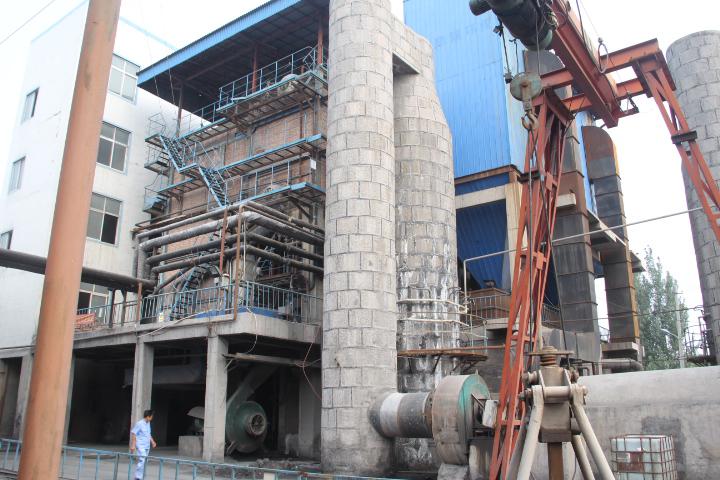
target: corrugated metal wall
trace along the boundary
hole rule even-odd
[[[458,256],[461,261],[468,258],[502,251],[507,249],[507,225],[506,202],[502,200],[497,202],[489,203],[457,210]],[[511,285],[509,271],[506,266],[508,255],[500,255],[468,263],[468,272],[481,286],[485,280],[494,280],[498,288],[509,290]]]
[[[404,6],[406,23],[417,32],[429,39],[434,48],[437,88],[453,137],[455,173],[458,177],[513,163],[522,167],[526,136],[519,123],[522,112],[521,104],[510,97],[503,79],[504,61],[502,39],[492,31],[497,24],[496,16],[488,14],[476,18],[470,11],[467,0],[406,0]],[[508,51],[512,70],[516,71],[515,46],[509,44]]]

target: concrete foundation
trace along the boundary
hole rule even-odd
[[[203,451],[203,436],[197,436],[186,435],[178,437],[178,455],[193,458],[201,458]]]
[[[676,84],[678,100],[687,118],[690,128],[695,129],[698,135],[697,142],[714,177],[720,179],[720,31],[704,31],[689,35],[673,43],[667,51],[668,64]],[[707,327],[713,331],[715,354],[720,361],[720,354],[717,350],[720,340],[720,246],[717,241],[704,212],[702,210],[690,213],[690,219],[701,287],[705,309]],[[683,175],[688,209],[693,209],[701,206],[696,191],[683,168]]]
[[[699,368],[623,373],[582,377],[578,383],[588,386],[586,412],[606,456],[610,460],[610,437],[628,434],[650,434],[673,435],[680,480],[700,480],[720,478],[720,434],[710,425],[720,412],[720,367],[703,367]],[[538,480],[547,479],[547,457],[545,448],[541,443],[533,470],[533,476]],[[565,449],[566,478],[572,478],[574,457],[571,449]],[[578,467],[577,478],[581,476]]]
[[[368,406],[379,394],[396,388],[396,344],[395,191],[395,167],[393,133],[392,15],[389,0],[332,0],[330,4],[329,27],[329,63],[328,140],[326,163],[326,198],[324,302],[322,367],[322,465],[324,471],[360,475],[384,474],[392,465],[392,443],[374,431],[367,418]]]

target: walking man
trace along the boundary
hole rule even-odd
[[[142,480],[144,477],[145,462],[151,447],[154,448],[157,446],[151,434],[151,423],[153,416],[153,410],[144,410],[144,418],[138,421],[131,430],[130,437],[130,454],[137,454],[137,462],[134,479],[137,480]]]

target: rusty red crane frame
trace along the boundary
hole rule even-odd
[[[566,68],[542,76],[543,92],[533,103],[539,123],[536,131],[530,132],[526,148],[525,172],[516,244],[519,249],[515,263],[496,426],[491,461],[490,479],[507,479],[510,465],[525,414],[525,404],[518,398],[523,389],[522,374],[531,367],[531,358],[528,354],[535,350],[540,329],[536,324],[540,319],[550,260],[557,199],[562,171],[561,167],[566,133],[575,114],[589,110],[609,128],[616,126],[621,118],[637,113],[635,105],[623,110],[621,102],[643,94],[654,99],[681,157],[684,168],[692,182],[718,241],[720,241],[720,192],[696,141],[698,135],[691,130],[674,93],[675,85],[657,40],[652,40],[602,56],[595,55],[589,51],[578,23],[560,0],[554,0],[551,7],[560,21],[551,46]],[[630,67],[635,72],[634,78],[616,85],[608,74]],[[583,93],[561,100],[555,93],[556,89],[573,85]]]

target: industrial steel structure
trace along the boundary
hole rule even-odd
[[[563,443],[571,445],[584,479],[595,478],[586,447],[600,479],[614,478],[602,447],[611,440],[587,401],[596,387],[580,375],[642,369],[639,325],[632,275],[638,269],[628,243],[617,160],[611,140],[595,121],[610,129],[637,110],[632,98],[646,94],[659,108],[714,237],[720,241],[720,192],[673,90],[676,86],[656,40],[604,54],[589,41],[582,21],[563,0],[471,0],[472,13],[500,19],[480,51],[503,70],[511,34],[524,48],[514,77],[509,66],[490,88],[498,130],[457,125],[473,105],[457,104],[456,57],[435,62],[445,47],[463,35],[451,32],[458,5],[448,6],[448,19],[436,22],[430,13],[447,7],[438,3],[408,0],[409,18],[433,35],[427,40],[392,14],[390,0],[272,0],[136,73],[138,87],[173,105],[147,118],[144,170],[155,175],[141,207],[149,217],[130,231],[135,254],[130,275],[81,266],[76,255],[66,258],[79,280],[110,291],[107,303],[75,309],[67,284],[59,288],[57,237],[47,258],[1,249],[0,266],[47,274],[46,294],[56,296],[44,303],[25,443],[0,438],[0,467],[26,474],[40,461],[43,438],[57,448],[64,433],[69,441],[122,444],[129,434],[127,426],[152,404],[156,439],[201,462],[148,457],[159,478],[175,469],[175,477],[265,475],[315,478],[306,468],[342,478],[437,471],[438,479],[531,479],[539,445],[547,445],[547,478],[564,479]],[[129,472],[136,457],[103,449],[64,447],[43,472],[83,475],[85,463],[96,471]],[[57,338],[75,328],[72,353],[52,349],[48,319],[51,306],[74,310],[74,321],[56,325]],[[593,281],[603,273],[617,303],[609,309],[609,333],[603,338],[598,324]],[[83,230],[67,220],[67,185],[61,182],[57,229],[73,226],[75,241]],[[226,455],[254,461],[260,454],[281,458],[280,465],[264,459],[245,470],[224,463]],[[46,433],[38,409],[53,399],[55,423]],[[9,374],[1,369],[0,424],[8,423],[3,412]],[[650,419],[650,429],[688,428],[678,413],[677,425]],[[634,78],[616,84],[611,74],[627,68]],[[475,71],[462,65],[463,81],[473,83]],[[67,153],[77,147],[78,132],[70,132]],[[477,137],[490,160],[469,146]],[[48,384],[54,362],[63,373]],[[477,31],[458,26],[475,43]],[[59,424],[67,398],[66,424]]]

